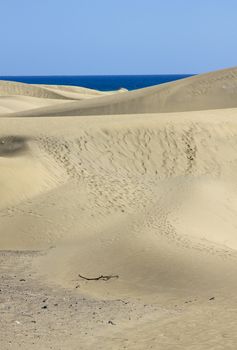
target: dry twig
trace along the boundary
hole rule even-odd
[[[119,276],[117,275],[101,275],[97,277],[91,278],[86,277],[79,274],[78,276],[81,278],[89,281],[96,280],[96,281],[99,280],[107,281],[113,278],[119,278]]]

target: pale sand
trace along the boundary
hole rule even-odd
[[[1,114],[0,123],[0,238],[2,282],[0,305],[3,315],[0,320],[0,348],[5,349],[62,349],[236,349],[237,343],[236,289],[237,257],[237,107],[237,69],[230,69],[138,91],[108,94],[71,87],[14,87],[12,93],[0,86],[0,94],[11,101],[7,106],[11,113]],[[84,280],[79,274],[86,277],[114,276],[108,280]],[[72,101],[84,95],[86,101]]]

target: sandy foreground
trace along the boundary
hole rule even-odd
[[[191,349],[237,349],[237,343],[237,124],[237,67],[189,78],[175,82],[130,92],[124,90],[107,93],[76,87],[31,85],[0,81],[0,349],[73,349],[116,349],[156,350]]]

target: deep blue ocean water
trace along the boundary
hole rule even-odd
[[[125,88],[129,90],[132,90],[150,86],[164,83],[185,78],[192,75],[171,75],[131,75],[89,76],[6,76],[0,77],[0,80],[7,80],[35,84],[44,84],[63,85],[80,86],[93,89],[105,91],[116,90],[121,88]]]

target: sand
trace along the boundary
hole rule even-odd
[[[2,281],[0,295],[0,308],[3,316],[0,321],[0,348],[5,349],[101,349],[236,349],[237,341],[236,291],[237,227],[237,67],[184,79],[179,81],[131,92],[123,91],[104,93],[82,88],[51,86],[34,86],[25,84],[0,82],[0,229],[0,251]]]

